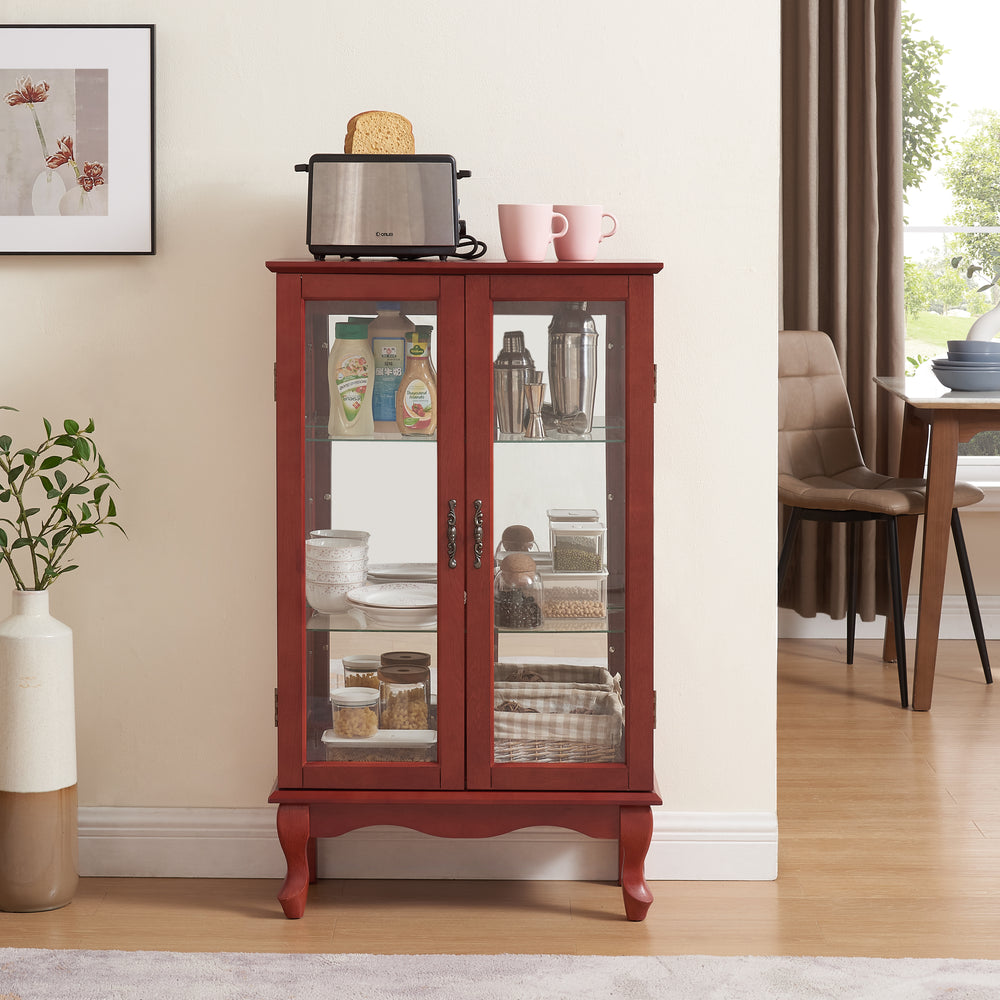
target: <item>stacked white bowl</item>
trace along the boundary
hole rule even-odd
[[[949,340],[947,358],[932,360],[932,369],[938,380],[947,387],[956,391],[1000,391],[1000,341],[990,340]]]
[[[322,529],[311,532],[305,544],[306,598],[311,608],[323,613],[331,613],[343,610],[347,607],[345,595],[350,590],[363,585],[367,578],[369,533],[364,531]]]

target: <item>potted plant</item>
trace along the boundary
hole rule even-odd
[[[72,631],[49,614],[48,587],[60,576],[77,568],[69,551],[82,536],[100,533],[105,524],[122,531],[111,490],[118,485],[110,476],[92,438],[93,420],[83,428],[74,420],[65,420],[59,432],[45,419],[45,438],[37,446],[16,448],[10,435],[0,433],[0,563],[8,568],[14,584],[12,615],[0,624],[0,910],[24,912],[57,908],[71,901],[77,885],[77,792]]]

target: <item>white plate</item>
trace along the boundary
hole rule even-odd
[[[435,563],[392,563],[371,565],[368,568],[368,575],[371,580],[385,582],[436,582],[437,568]]]
[[[365,610],[372,609],[408,610],[415,609],[437,609],[437,591],[436,584],[397,582],[394,583],[374,584],[355,588],[347,592],[347,600],[352,604]]]
[[[425,746],[436,743],[437,734],[435,730],[381,730],[372,736],[364,738],[352,738],[336,736],[333,730],[325,730],[322,736],[322,741],[326,744],[380,746],[394,747],[417,746]]]
[[[420,628],[435,625],[437,618],[437,607],[427,608],[404,608],[400,609],[352,606],[361,612],[369,626],[386,627],[396,629]]]

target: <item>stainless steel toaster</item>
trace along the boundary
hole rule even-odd
[[[470,171],[458,171],[452,155],[313,154],[307,164],[297,164],[295,170],[309,173],[308,207],[306,241],[309,250],[318,261],[331,254],[343,257],[394,257],[403,259],[437,256],[443,259],[454,254],[465,229],[459,217],[457,179],[470,176]]]

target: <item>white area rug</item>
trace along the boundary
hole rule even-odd
[[[524,955],[425,955],[421,956],[321,955],[88,951],[0,948],[0,1000],[334,1000],[621,1000],[815,1000],[831,998],[858,1000],[996,1000],[1000,997],[1000,962],[979,960],[666,956],[624,957]]]

